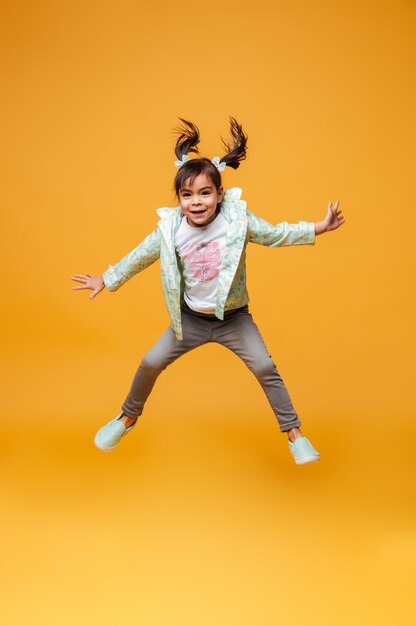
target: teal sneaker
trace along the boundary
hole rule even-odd
[[[290,451],[295,460],[296,464],[303,464],[311,462],[318,461],[320,458],[319,452],[315,449],[306,437],[303,436],[299,437],[293,442],[289,440],[288,441]]]
[[[98,431],[95,437],[94,442],[99,449],[105,451],[109,451],[117,446],[125,435],[128,434],[137,423],[137,419],[130,427],[126,428],[120,419],[123,415],[122,411],[118,416],[109,422]]]

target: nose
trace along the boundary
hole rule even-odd
[[[199,206],[201,203],[200,197],[198,196],[194,196],[193,200],[192,201],[192,205],[195,206]]]

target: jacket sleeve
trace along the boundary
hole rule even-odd
[[[160,255],[160,248],[161,234],[157,227],[153,232],[148,235],[138,246],[123,258],[114,266],[110,265],[108,269],[103,274],[103,280],[106,287],[111,291],[115,291],[133,276],[145,269],[159,259]]]
[[[315,244],[315,226],[313,222],[300,221],[296,224],[290,224],[286,222],[282,222],[276,225],[273,225],[262,219],[254,215],[251,211],[247,210],[248,229],[247,227],[248,239],[250,242],[271,247],[310,244]]]

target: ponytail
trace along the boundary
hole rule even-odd
[[[247,142],[248,138],[241,126],[234,117],[230,117],[230,131],[233,141],[231,145],[222,140],[223,145],[227,151],[226,155],[220,158],[220,162],[226,163],[226,165],[236,170],[239,166],[241,161],[246,158]]]
[[[175,131],[179,136],[176,143],[175,150],[176,157],[181,160],[183,156],[191,152],[198,154],[197,146],[200,140],[200,135],[198,127],[194,124],[186,120],[179,118],[183,124],[175,129]]]

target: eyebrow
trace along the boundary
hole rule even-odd
[[[199,191],[209,190],[213,189],[213,186],[208,185],[208,186],[201,187],[201,188],[197,190]],[[182,187],[180,190],[181,192],[186,191],[191,191],[191,188],[187,187]]]

